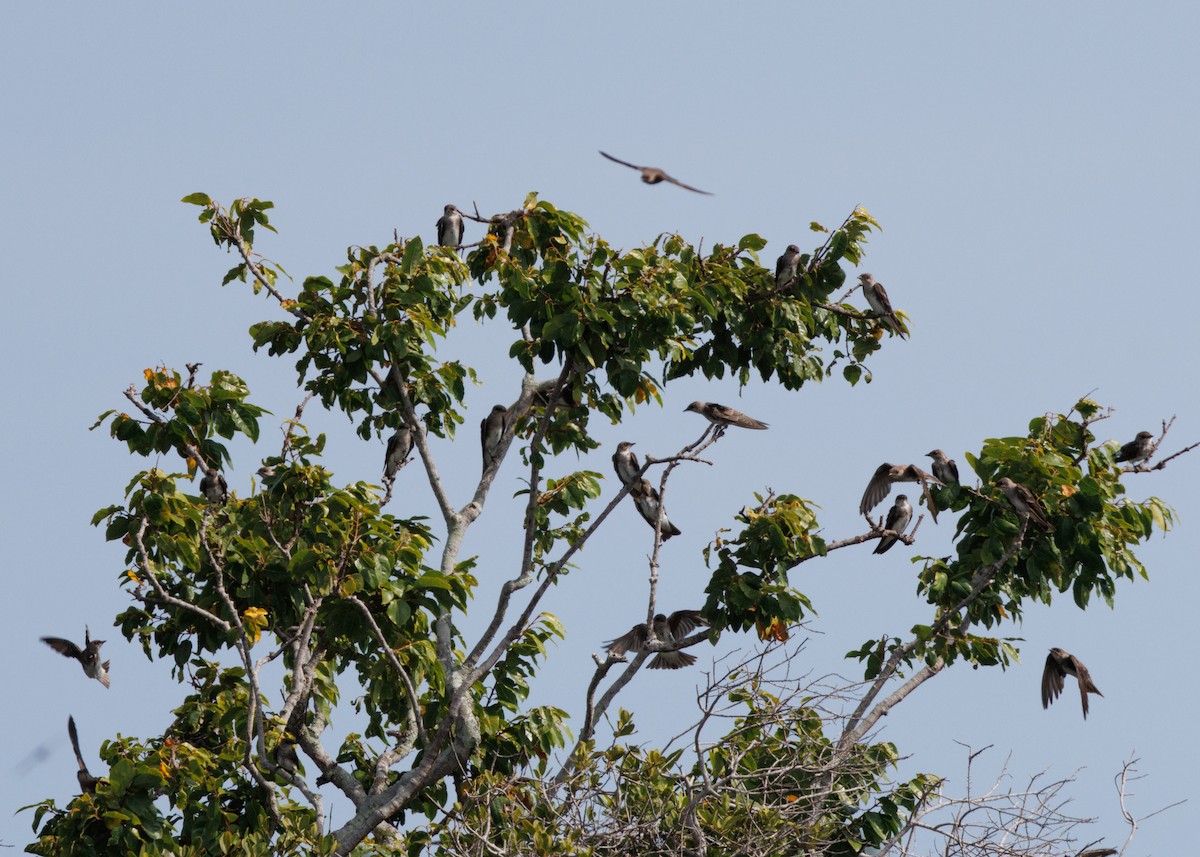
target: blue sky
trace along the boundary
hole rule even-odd
[[[709,246],[756,231],[768,239],[767,264],[789,243],[816,246],[809,221],[835,225],[858,203],[882,222],[865,263],[910,318],[911,340],[890,339],[871,365],[876,380],[852,390],[838,379],[794,393],[722,383],[672,384],[663,409],[643,408],[582,465],[607,474],[614,443],[631,438],[644,453],[665,455],[699,434],[698,418],[681,411],[694,398],[728,403],[772,424],[769,433],[730,433],[712,452],[714,467],[683,468],[672,481],[667,508],[685,534],[664,548],[663,606],[699,606],[704,584],[701,547],[766,485],[818,502],[828,538],[858,534],[857,497],[879,461],[915,461],[936,446],[960,460],[986,438],[1022,433],[1031,417],[1064,410],[1086,392],[1117,411],[1097,432],[1124,441],[1176,414],[1168,451],[1200,439],[1200,412],[1190,380],[1197,364],[1197,245],[1190,232],[1199,183],[1194,4],[772,4],[437,5],[13,5],[2,13],[4,207],[0,211],[6,329],[2,349],[8,489],[0,498],[5,576],[17,602],[0,628],[14,700],[3,713],[0,842],[26,844],[31,816],[10,811],[49,795],[65,801],[76,791],[64,722],[73,712],[94,773],[103,738],[161,732],[182,690],[108,626],[128,601],[116,586],[123,554],[87,524],[141,466],[91,424],[147,366],[199,361],[243,375],[268,417],[262,450],[236,446],[229,485],[241,494],[298,399],[290,363],[249,352],[248,325],[277,313],[243,287],[217,287],[230,264],[178,198],[191,192],[273,199],[279,236],[262,237],[258,248],[297,277],[333,273],[348,245],[390,242],[393,228],[428,240],[446,201],[491,212],[515,208],[530,190],[582,216],[613,244],[631,248],[669,230]],[[1073,810],[1103,818],[1096,835],[1123,838],[1111,777],[1131,754],[1142,758],[1133,811],[1141,815],[1184,797],[1191,803],[1146,822],[1128,854],[1166,854],[1190,837],[1200,751],[1178,715],[1197,704],[1187,664],[1196,598],[1197,459],[1180,459],[1162,473],[1129,480],[1131,496],[1159,495],[1179,512],[1181,526],[1142,549],[1151,581],[1120,585],[1115,609],[1077,610],[1068,600],[1031,610],[1011,635],[1025,638],[1023,664],[1008,671],[950,669],[887,718],[883,733],[921,768],[962,783],[962,743],[1009,752],[1015,781],[1042,770],[1078,777]],[[908,556],[947,554],[954,524],[924,522],[914,548],[847,550],[792,577],[819,610],[805,654],[815,675],[853,670],[839,655],[882,633],[901,634],[924,617]],[[545,605],[566,623],[570,638],[553,651],[538,699],[579,712],[594,649],[638,620],[650,532],[627,505]],[[460,445],[437,445],[460,505],[479,467],[472,421],[515,396],[517,373],[502,363],[509,336],[466,320],[450,344],[481,371]],[[518,469],[511,461],[465,550],[482,553],[480,608],[512,570]],[[1043,713],[1037,688],[1045,649],[1055,644],[1081,656],[1104,694],[1084,724],[1072,697]],[[359,442],[344,419],[309,410],[309,428],[330,433],[328,465],[342,482],[378,478],[383,445]],[[619,700],[636,711],[648,738],[677,732],[648,704],[667,693],[689,717],[700,670],[639,677]],[[108,692],[36,641],[40,635],[81,636],[85,622],[107,642],[114,686]],[[635,174],[599,157],[597,150],[660,167],[715,196],[639,184]],[[412,469],[390,510],[430,512],[428,489]]]

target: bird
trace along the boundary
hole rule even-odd
[[[226,502],[228,490],[226,481],[221,473],[214,469],[206,469],[199,486],[201,494],[213,505],[222,505]]]
[[[756,430],[766,430],[769,426],[738,411],[723,405],[715,403],[695,401],[685,408],[685,412],[694,412],[700,414],[716,427],[718,434],[722,434],[728,426],[733,426]]]
[[[935,449],[925,455],[933,460],[931,468],[934,476],[944,485],[959,484],[959,479],[958,469],[955,461],[946,457],[943,451],[939,449]]]
[[[658,528],[664,541],[682,533],[667,517],[659,493],[648,480],[641,478],[636,485],[631,488],[631,494],[638,512],[652,528]],[[662,512],[662,520],[659,524],[660,509]]]
[[[401,424],[387,442],[385,457],[384,480],[393,480],[397,472],[407,461],[412,449],[413,441],[411,429],[405,422]]]
[[[616,451],[613,455],[612,459],[616,473],[624,485],[633,486],[640,478],[641,465],[636,454],[632,450],[634,442],[624,441],[619,443]]]
[[[699,612],[694,610],[680,610],[667,615],[657,613],[653,622],[655,635],[662,644],[670,645],[679,642],[694,630],[708,625]],[[640,653],[648,643],[648,629],[645,623],[634,626],[628,633],[604,644],[610,655],[619,656],[631,651]],[[696,657],[677,650],[673,651],[660,651],[647,665],[647,669],[678,669],[696,663]]]
[[[1040,528],[1047,532],[1051,532],[1053,528],[1048,519],[1044,508],[1038,499],[1029,489],[1007,477],[1003,477],[995,483],[1004,493],[1018,515],[1022,519],[1028,518]]]
[[[91,639],[89,629],[85,625],[85,645],[83,650],[70,640],[54,637],[42,637],[41,640],[62,655],[78,660],[87,676],[96,679],[106,688],[110,688],[110,680],[108,672],[110,661],[100,661],[99,650],[105,641]]]
[[[464,223],[460,211],[452,204],[446,204],[444,208],[444,215],[438,219],[436,226],[437,230],[437,241],[439,245],[452,248],[460,245],[464,230]]]
[[[865,516],[886,497],[895,482],[920,482],[927,505],[936,522],[936,507],[933,505],[929,487],[929,481],[940,481],[915,465],[893,465],[885,462],[877,468],[867,486],[860,502],[860,514]]]
[[[862,290],[865,297],[872,310],[883,319],[884,324],[891,330],[902,338],[907,337],[904,329],[893,309],[885,289],[870,273],[865,273],[859,276],[862,285]]]
[[[279,742],[275,749],[274,758],[275,764],[280,768],[286,772],[293,775],[297,773],[299,768],[299,760],[296,748],[296,742],[289,739],[284,739]]]
[[[683,183],[672,177],[660,168],[640,166],[618,159],[600,150],[601,155],[610,160],[641,172],[641,180],[645,183],[653,185],[666,181],[687,190],[706,195],[714,195],[710,192],[701,190]]]
[[[912,518],[912,508],[906,495],[898,495],[886,518],[885,529],[897,534],[903,534]],[[890,549],[898,539],[898,535],[884,535],[880,540],[873,553],[878,554],[884,553]]]
[[[83,792],[87,794],[94,794],[100,779],[90,774],[81,754],[77,734],[76,726],[73,717],[69,715],[68,722],[68,731],[78,765],[77,779]]]
[[[1118,854],[1118,850],[1113,848],[1103,848],[1101,849],[1091,849],[1080,852],[1075,857],[1111,857]]]
[[[581,404],[580,399],[569,380],[563,383],[560,389],[560,382],[557,378],[540,382],[534,387],[531,405],[545,409],[549,405],[550,399],[555,390],[559,390],[556,407],[576,408]]]
[[[497,403],[489,414],[481,422],[481,437],[483,460],[483,469],[485,473],[494,463],[498,454],[500,443],[507,427],[507,408]]]
[[[787,247],[784,253],[778,258],[775,271],[775,279],[776,287],[782,288],[795,280],[798,276],[800,251],[797,245],[792,244]]]
[[[1134,463],[1148,459],[1154,450],[1153,436],[1151,432],[1141,431],[1136,436],[1134,440],[1122,445],[1115,459],[1116,463],[1128,461]]]
[[[1057,699],[1064,687],[1066,675],[1070,675],[1076,677],[1080,690],[1083,716],[1086,720],[1089,711],[1088,693],[1104,696],[1091,680],[1088,670],[1079,659],[1060,648],[1055,647],[1050,649],[1044,667],[1041,686],[1041,697],[1044,710]]]

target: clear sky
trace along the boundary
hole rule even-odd
[[[273,199],[279,237],[261,235],[258,248],[297,277],[334,274],[349,244],[387,244],[394,228],[429,240],[445,202],[496,212],[517,207],[528,190],[580,214],[614,245],[631,248],[669,230],[709,246],[755,231],[768,238],[767,265],[790,242],[813,248],[812,219],[833,227],[859,203],[883,223],[865,263],[910,318],[911,339],[891,339],[871,363],[875,382],[852,390],[838,379],[794,393],[726,382],[673,384],[663,409],[644,408],[583,465],[607,474],[614,443],[631,438],[644,453],[666,455],[699,434],[701,423],[682,409],[694,398],[728,403],[772,424],[769,433],[731,433],[711,452],[715,465],[680,470],[666,504],[684,535],[664,547],[663,607],[700,606],[705,576],[700,550],[740,507],[767,486],[814,500],[830,540],[862,531],[856,502],[877,463],[915,461],[938,446],[960,461],[986,438],[1023,433],[1030,418],[1067,409],[1086,392],[1117,411],[1097,432],[1123,441],[1177,414],[1167,451],[1198,440],[1196,207],[1200,12],[1193,3],[621,4],[10,4],[0,14],[3,336],[5,490],[0,497],[4,573],[14,599],[0,628],[10,702],[1,715],[0,842],[24,846],[32,816],[11,811],[50,795],[64,802],[77,791],[64,722],[73,712],[94,774],[103,738],[160,733],[183,690],[110,626],[129,600],[117,587],[124,554],[87,523],[143,465],[91,424],[147,366],[195,361],[241,374],[267,409],[262,450],[236,445],[229,486],[244,495],[260,458],[279,447],[274,427],[298,402],[290,363],[250,352],[247,326],[279,312],[241,286],[217,287],[232,260],[214,247],[183,194]],[[1142,759],[1132,812],[1142,815],[1185,797],[1190,803],[1145,823],[1129,854],[1168,854],[1192,842],[1200,751],[1182,712],[1194,710],[1193,617],[1200,591],[1193,560],[1200,542],[1199,456],[1129,481],[1131,496],[1159,495],[1178,510],[1181,526],[1141,550],[1151,580],[1118,586],[1116,606],[1079,611],[1068,599],[1026,613],[1022,664],[1007,671],[952,668],[890,715],[882,733],[922,768],[962,786],[964,742],[1008,760],[1016,785],[1038,771],[1078,776],[1071,811],[1102,818],[1095,835],[1124,837],[1111,777],[1131,754]],[[954,520],[922,524],[917,543],[875,558],[869,545],[806,565],[792,578],[819,610],[805,654],[815,675],[853,671],[841,653],[925,618],[908,556],[948,554]],[[649,531],[627,504],[546,605],[566,623],[570,638],[553,651],[538,698],[579,713],[594,650],[643,616]],[[517,374],[500,363],[510,336],[466,320],[451,344],[481,371],[460,445],[438,444],[460,505],[479,469],[472,422],[516,395]],[[482,552],[480,607],[513,570],[518,468],[510,461],[466,550]],[[651,738],[675,734],[692,715],[699,670],[640,676],[621,698]],[[1073,695],[1044,713],[1037,692],[1046,648],[1058,645],[1082,657],[1103,693],[1084,724]],[[309,410],[310,428],[330,433],[328,464],[341,482],[378,478],[383,446],[357,441],[345,419]],[[113,662],[109,692],[37,641],[44,634],[80,637],[87,622]],[[662,168],[715,196],[639,184],[636,174],[600,158],[596,149]],[[427,485],[407,470],[391,512],[432,511]],[[739,641],[728,637],[716,652],[700,646],[701,667]]]

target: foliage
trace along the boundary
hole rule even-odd
[[[215,242],[240,258],[224,277],[270,295],[281,314],[251,327],[253,348],[294,359],[298,387],[349,417],[364,440],[409,427],[443,518],[436,523],[383,511],[392,494],[364,481],[341,486],[321,463],[326,438],[307,435],[299,408],[279,452],[264,455],[255,490],[217,505],[191,491],[188,479],[232,464],[225,442],[238,435],[257,443],[262,415],[242,380],[222,369],[203,383],[165,367],[145,371],[145,386],[125,392],[134,412],[109,411],[99,419],[132,456],[156,462],[131,476],[123,499],[97,512],[93,522],[128,549],[119,578],[132,602],[115,620],[122,633],[194,687],[161,738],[107,741],[100,754],[109,767],[98,789],[60,809],[50,800],[34,805],[35,853],[225,854],[312,853],[734,854],[758,842],[770,853],[856,854],[885,845],[903,831],[940,781],[929,774],[891,784],[897,749],[864,736],[888,707],[879,692],[908,667],[925,665],[900,687],[905,694],[955,660],[1003,667],[1016,654],[1011,642],[970,633],[1021,618],[1023,605],[1069,591],[1082,609],[1095,594],[1112,605],[1116,579],[1147,575],[1132,547],[1173,521],[1161,500],[1127,501],[1113,449],[1092,436],[1099,406],[1082,400],[1070,414],[1035,419],[1027,437],[991,439],[969,459],[984,487],[942,486],[932,494],[940,509],[959,514],[957,557],[926,561],[917,579],[933,615],[907,639],[872,640],[856,653],[871,684],[847,711],[834,714],[805,698],[775,694],[754,669],[733,669],[710,695],[736,711],[723,734],[694,753],[632,744],[633,716],[621,711],[610,748],[596,746],[594,727],[626,680],[669,641],[652,641],[598,700],[594,694],[619,657],[599,663],[573,741],[569,711],[526,704],[549,644],[565,636],[557,618],[536,608],[629,488],[605,500],[602,473],[556,470],[565,453],[596,448],[592,417],[619,424],[681,377],[760,379],[794,390],[838,373],[852,384],[871,377],[866,362],[886,341],[879,318],[836,295],[878,223],[858,208],[814,250],[801,257],[798,277],[782,284],[758,257],[767,242],[753,233],[703,253],[675,234],[623,252],[590,232],[582,219],[530,194],[521,208],[489,218],[486,238],[464,255],[411,238],[383,247],[352,247],[336,278],[308,276],[291,298],[281,291],[287,273],[254,249],[273,204],[247,198],[225,208],[201,193],[191,196]],[[711,572],[703,614],[710,628],[675,646],[750,630],[779,643],[814,607],[788,578],[795,565],[880,537],[877,529],[839,541],[822,536],[814,503],[792,494],[768,494],[735,517],[734,530],[705,549]],[[456,508],[442,486],[426,438],[455,438],[474,369],[437,351],[468,311],[467,323],[501,326],[512,337],[507,354],[527,373],[496,454],[467,504]],[[463,534],[484,511],[496,471],[516,437],[527,469],[522,554],[480,639],[467,640],[460,629],[472,602],[475,563],[512,567],[508,557],[460,557]],[[1003,474],[1031,488],[1047,506],[1054,532],[1031,532],[992,485]],[[364,731],[343,735],[335,757],[321,743],[343,696],[367,715]],[[350,800],[354,816],[334,831],[324,830],[324,783]],[[708,432],[666,463],[661,481],[721,436]],[[265,689],[263,668],[279,660],[283,687]],[[537,583],[521,613],[512,609],[512,594]],[[284,761],[291,747],[303,753],[302,770]],[[539,381],[533,373],[549,363],[556,378]]]

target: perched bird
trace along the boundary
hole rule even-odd
[[[668,519],[659,494],[649,481],[643,478],[631,489],[631,494],[638,512],[652,528],[658,527],[664,542],[673,536],[681,534],[680,530]],[[662,510],[661,526],[659,523],[660,510]]]
[[[877,468],[867,486],[860,502],[860,514],[865,516],[887,496],[895,482],[917,482],[921,483],[927,506],[936,522],[936,507],[933,505],[929,487],[929,481],[940,481],[915,465],[892,465],[886,462]]]
[[[778,288],[782,288],[795,280],[798,276],[800,253],[798,246],[793,244],[788,246],[783,254],[778,258],[775,273],[775,283]]]
[[[52,637],[42,637],[41,640],[62,655],[78,660],[87,676],[96,679],[106,688],[110,688],[110,679],[108,673],[110,661],[100,661],[99,650],[105,641],[91,639],[89,629],[85,625],[85,647],[81,649],[71,641],[62,638]]]
[[[886,518],[885,529],[901,535],[907,527],[912,517],[912,508],[906,495],[898,495]],[[884,535],[879,542],[873,554],[883,554],[890,549],[898,539],[898,535]]]
[[[685,184],[672,177],[664,171],[655,167],[638,166],[614,157],[600,150],[601,155],[610,160],[641,172],[641,180],[645,183],[653,185],[666,181],[693,192],[708,195],[714,195],[710,192],[704,191]]]
[[[927,454],[933,461],[931,469],[935,478],[945,485],[959,484],[959,477],[957,466],[955,461],[946,457],[942,450],[935,449]]]
[[[723,433],[726,427],[733,426],[757,430],[766,430],[768,425],[729,407],[715,403],[695,401],[685,408],[685,412],[694,412],[700,414],[716,427],[718,433]]]
[[[199,486],[201,494],[213,505],[223,505],[227,498],[227,484],[221,473],[214,469],[206,469]]]
[[[1123,445],[1115,458],[1116,463],[1128,461],[1134,463],[1148,459],[1154,450],[1153,435],[1147,431],[1140,431],[1133,440]]]
[[[413,440],[410,427],[405,423],[401,424],[387,442],[385,458],[384,480],[393,480],[397,472],[407,461],[413,446]]]
[[[444,208],[444,215],[438,219],[436,226],[437,230],[437,241],[439,245],[453,248],[460,245],[464,230],[464,224],[462,216],[458,209],[453,204],[446,204]]]
[[[1083,717],[1087,718],[1089,708],[1088,703],[1088,692],[1103,696],[1091,679],[1087,669],[1078,658],[1059,648],[1050,648],[1044,667],[1041,686],[1041,697],[1044,710],[1057,699],[1064,687],[1066,675],[1075,676],[1080,689]]]
[[[1014,482],[1009,477],[1003,477],[995,484],[1002,490],[1020,518],[1028,518],[1041,529],[1047,532],[1052,532],[1053,528],[1042,505],[1035,495],[1026,487]]]
[[[83,792],[87,794],[94,794],[100,779],[90,774],[81,754],[75,724],[73,717],[69,715],[68,722],[68,731],[78,766],[77,779]]]
[[[907,337],[904,329],[893,309],[885,289],[870,273],[865,273],[859,276],[862,285],[863,294],[874,313],[880,316],[887,327],[902,338]]]
[[[274,761],[276,765],[285,771],[290,774],[297,774],[299,767],[299,760],[296,748],[296,743],[289,739],[284,739],[279,742],[275,749],[274,756]]]
[[[680,610],[669,615],[657,614],[654,618],[654,634],[661,643],[670,645],[680,641],[693,631],[708,624],[696,610]],[[619,656],[631,651],[640,653],[648,643],[648,630],[646,624],[638,624],[627,633],[604,644],[610,655]],[[696,657],[681,651],[660,651],[647,665],[647,669],[677,669],[695,664]]]
[[[488,416],[481,421],[481,437],[483,461],[483,471],[487,471],[495,461],[498,454],[500,443],[507,426],[507,410],[504,405],[496,404]]]
[[[534,406],[545,408],[549,403],[551,396],[559,384],[558,379],[539,382],[534,389],[532,400]],[[560,407],[574,408],[580,406],[580,400],[569,379],[561,386],[556,404]]]
[[[617,451],[613,454],[612,459],[616,473],[624,485],[632,485],[642,478],[640,474],[641,465],[636,454],[632,450],[633,442],[624,441],[618,444]]]

